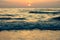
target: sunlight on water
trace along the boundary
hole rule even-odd
[[[60,13],[54,13],[56,14],[50,13],[48,15],[48,13],[43,14],[45,13],[28,13],[31,11],[36,11],[34,12],[39,11],[37,12],[44,11],[49,11],[50,9],[50,12],[53,11],[60,11],[60,8],[0,8],[0,40],[60,40],[60,29],[59,31],[60,27]],[[40,30],[39,31],[39,29],[40,29]]]
[[[37,22],[39,19],[40,21],[48,21],[48,19],[53,18],[53,17],[57,17],[60,16],[60,14],[54,15],[54,14],[33,14],[33,13],[29,13],[29,11],[33,10],[34,11],[35,10],[35,11],[38,10],[38,11],[40,10],[43,11],[43,10],[47,10],[47,9],[42,9],[40,8],[39,10],[38,8],[35,9],[35,8],[0,8],[0,18],[11,18],[14,19],[14,18],[26,18],[26,21],[28,21],[29,22],[30,21],[30,22],[34,22],[34,21]],[[50,10],[56,10],[56,9],[51,8]],[[57,10],[59,10],[58,7]],[[33,20],[35,20],[33,21]],[[21,21],[22,21],[22,20]]]

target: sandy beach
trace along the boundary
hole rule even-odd
[[[1,31],[0,34],[0,40],[60,40],[60,31],[56,31],[48,30],[14,30],[16,31],[12,30],[10,31]]]

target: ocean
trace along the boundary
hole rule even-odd
[[[25,30],[34,29],[49,30],[60,30],[60,9],[58,8],[53,9],[55,8],[0,8],[0,29],[3,30],[11,30],[9,29],[14,30],[18,30],[22,29],[20,30],[27,29]],[[43,13],[37,13],[41,11]],[[32,13],[30,12],[33,11]],[[44,12],[45,10],[45,14]],[[58,13],[58,11],[59,11],[59,12]],[[34,13],[33,14],[33,12],[34,12]]]
[[[0,40],[60,40],[60,8],[0,8]]]

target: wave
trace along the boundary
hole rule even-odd
[[[0,18],[0,20],[27,20],[24,18]]]
[[[45,30],[60,30],[60,22],[35,22],[37,23],[29,22],[19,21],[21,22],[17,21],[14,21],[16,22],[0,22],[0,29],[1,31],[6,30],[32,30],[36,29]]]
[[[4,9],[6,8],[2,9],[0,7],[0,30],[31,30],[35,29],[46,30],[60,30],[60,13],[55,13],[54,11],[54,14],[50,12],[49,14],[47,13],[44,14],[43,12],[41,14],[40,11],[45,11],[48,10],[48,11],[50,10],[53,11],[53,10],[57,11],[55,10],[60,11],[60,9],[47,9],[33,8],[13,8],[9,9],[9,8]],[[28,13],[31,11],[39,11],[38,13],[34,12],[36,13]],[[15,20],[17,21],[8,22],[6,22],[11,20]],[[34,20],[38,20],[37,21],[36,23]],[[22,20],[23,21],[18,21],[18,20]],[[34,21],[33,23],[32,20],[33,20]],[[29,21],[31,22],[26,22]],[[56,15],[55,16],[55,14],[56,14]],[[5,20],[5,21],[4,22],[4,20]],[[25,20],[27,21],[24,21]],[[47,20],[48,20],[48,21],[47,22]],[[55,22],[55,20],[56,20],[56,21]]]
[[[60,17],[54,17],[49,20],[51,21],[60,21]]]

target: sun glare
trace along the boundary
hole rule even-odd
[[[31,0],[27,0],[27,6],[32,6],[32,1]]]
[[[30,4],[28,4],[28,6],[33,6]]]

